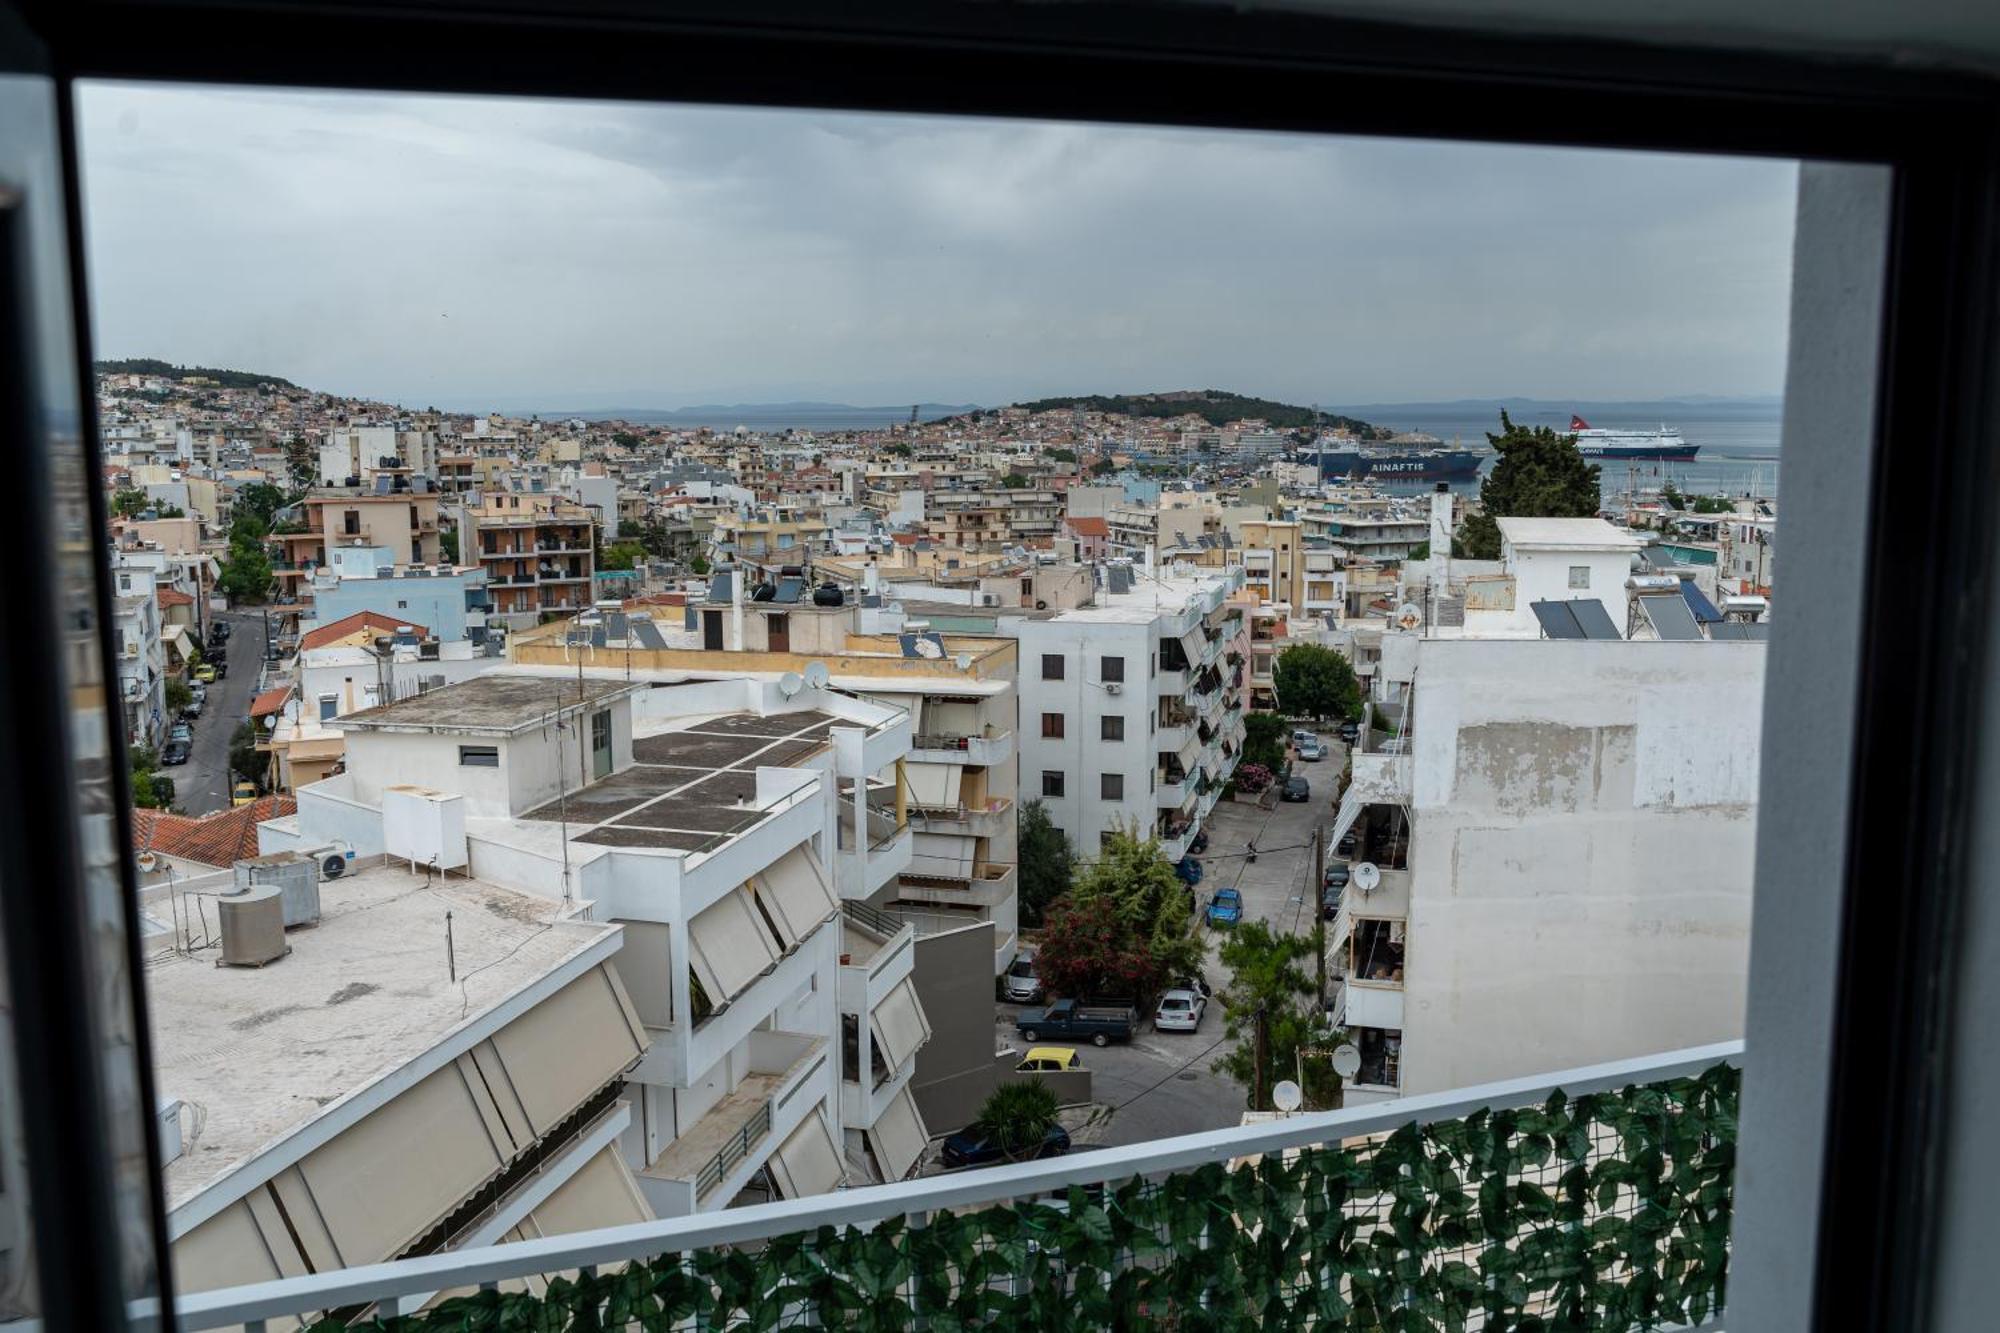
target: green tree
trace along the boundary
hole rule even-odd
[[[311,487],[316,478],[318,467],[318,462],[310,442],[302,435],[294,433],[285,440],[283,447],[287,476],[294,493],[302,493]]]
[[[1037,971],[1052,994],[1074,996],[1098,994],[1140,996],[1152,993],[1160,980],[1150,950],[1135,940],[1115,901],[1105,896],[1081,900],[1073,895],[1058,900],[1047,910],[1041,945],[1035,959]]]
[[[691,573],[698,576],[706,575],[711,567],[709,562],[701,553],[696,553],[688,560],[688,567]]]
[[[1266,711],[1251,711],[1244,717],[1245,737],[1241,755],[1241,764],[1258,764],[1274,772],[1284,768],[1287,721],[1279,714]]]
[[[168,504],[163,504],[156,507],[155,512],[156,518],[165,519],[182,518],[186,517],[186,511],[179,506]]]
[[[112,496],[110,506],[112,514],[117,517],[130,517],[147,508],[148,498],[143,490],[135,488],[126,488],[115,491]]]
[[[913,456],[913,448],[906,443],[898,442],[887,446],[884,452],[902,458],[909,458]]]
[[[1041,926],[1049,906],[1071,890],[1075,854],[1066,836],[1051,823],[1041,800],[1029,800],[1021,810],[1018,835],[1019,861],[1019,908],[1023,925]]]
[[[1670,477],[1664,482],[1661,493],[1663,502],[1673,510],[1680,511],[1686,508],[1685,498]]]
[[[223,563],[216,585],[234,605],[260,602],[268,596],[274,582],[269,558],[261,543],[232,541],[230,549]]]
[[[1300,643],[1291,645],[1279,654],[1273,668],[1273,688],[1280,706],[1295,717],[1359,719],[1362,701],[1358,682],[1349,660],[1333,649],[1319,644]]]
[[[1692,502],[1693,512],[1700,515],[1726,514],[1734,512],[1734,505],[1725,498],[1714,496],[1696,496]]]
[[[1049,910],[1037,968],[1059,994],[1082,995],[1097,993],[1150,997],[1166,982],[1199,969],[1205,953],[1189,905],[1189,892],[1161,851],[1157,840],[1119,831],[1107,838],[1098,859],[1077,875],[1071,893]]]
[[[642,538],[641,524],[635,520],[620,519],[617,526],[617,535],[620,540],[637,540]]]
[[[193,697],[192,690],[184,680],[174,676],[167,681],[165,687],[165,701],[168,711],[177,716],[192,703]]]
[[[1058,447],[1046,451],[1044,456],[1053,461],[1075,464],[1079,459],[1076,452],[1067,448]]]
[[[1058,1101],[1055,1093],[1039,1077],[1022,1081],[1004,1082],[996,1086],[982,1104],[974,1123],[977,1132],[997,1148],[1008,1161],[1030,1160],[1037,1156],[1050,1131],[1058,1122]]]
[[[457,529],[448,527],[441,530],[439,534],[440,549],[446,560],[455,565],[459,560],[460,543]]]
[[[1318,1005],[1315,950],[1324,946],[1323,927],[1303,935],[1275,931],[1265,921],[1245,920],[1229,934],[1219,954],[1232,980],[1221,994],[1226,1032],[1237,1044],[1214,1062],[1213,1068],[1243,1085],[1249,1110],[1271,1110],[1270,1089],[1279,1079],[1303,1077],[1302,1084],[1309,1108],[1338,1106],[1340,1081],[1324,1056],[1304,1054],[1307,1049],[1326,1049],[1333,1039]],[[1256,1032],[1259,1013],[1263,1016],[1265,1061],[1261,1071],[1257,1064]]]
[[[231,735],[229,749],[229,766],[232,773],[255,784],[261,789],[269,767],[268,756],[257,748],[257,729],[254,723],[246,721],[239,725]]]
[[[631,431],[623,430],[615,430],[611,436],[612,442],[619,447],[629,449],[637,448],[641,443],[641,437]]]
[[[1028,480],[1024,475],[1018,472],[1009,472],[1002,479],[1001,484],[1004,489],[1025,489],[1028,485]]]
[[[140,808],[169,809],[175,796],[175,786],[171,779],[156,771],[158,760],[156,752],[149,747],[140,746],[129,749],[127,757],[130,788],[134,805]]]
[[[1498,560],[1501,553],[1498,517],[1594,517],[1602,506],[1598,465],[1586,463],[1577,449],[1574,434],[1561,434],[1546,426],[1533,428],[1515,425],[1503,409],[1501,416],[1502,432],[1486,436],[1501,457],[1481,484],[1481,512],[1467,516],[1454,541],[1454,555],[1465,558]]]
[[[269,531],[274,515],[288,503],[286,493],[276,486],[261,482],[248,483],[237,491],[232,507],[232,513],[236,522],[245,517],[254,517],[260,526],[259,535]]]
[[[1115,465],[1110,458],[1101,458],[1094,462],[1089,470],[1091,475],[1100,477],[1109,474],[1115,470]]]
[[[636,563],[646,557],[645,547],[637,541],[615,543],[605,548],[598,557],[597,565],[599,569],[610,571],[634,569]]]

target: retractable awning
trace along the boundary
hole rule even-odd
[[[876,1123],[865,1131],[865,1136],[886,1181],[893,1182],[906,1178],[921,1159],[929,1138],[928,1132],[908,1087],[904,1086],[883,1110]]]
[[[899,1069],[930,1038],[931,1030],[910,980],[906,978],[893,987],[870,1012],[870,1025],[875,1043],[880,1048],[886,1068],[892,1071]]]
[[[735,888],[689,922],[690,963],[713,1004],[721,1005],[739,994],[779,957],[779,948],[763,924],[747,890]]]
[[[773,1182],[784,1197],[796,1199],[830,1193],[845,1177],[839,1154],[820,1110],[816,1108],[787,1137],[767,1163]]]
[[[822,867],[804,845],[795,848],[755,877],[758,896],[777,925],[786,948],[796,943],[829,917],[838,907]]]

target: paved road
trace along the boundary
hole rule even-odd
[[[227,645],[228,675],[210,686],[203,716],[193,721],[194,744],[187,764],[163,771],[176,783],[176,805],[188,814],[197,815],[228,808],[231,780],[227,772],[229,737],[239,723],[246,719],[262,660],[265,622],[261,612],[226,612],[215,617],[232,623],[232,634]]]
[[[1084,1062],[1093,1072],[1093,1100],[1112,1109],[1110,1118],[1078,1133],[1079,1142],[1115,1146],[1236,1125],[1245,1107],[1245,1092],[1231,1080],[1210,1071],[1214,1059],[1228,1050],[1220,1004],[1211,1004],[1197,1033],[1156,1032],[1148,1022],[1131,1043],[1103,1048],[1082,1047]],[[1313,787],[1311,801],[1279,804],[1271,810],[1227,802],[1218,805],[1209,820],[1210,848],[1201,858],[1208,873],[1200,889],[1203,904],[1212,889],[1232,884],[1244,894],[1246,915],[1286,931],[1310,929],[1318,897],[1304,901],[1311,828],[1330,823],[1333,788],[1344,762],[1344,752],[1337,747],[1326,762],[1298,765]],[[996,1005],[996,1028],[1002,1044],[1023,1045],[1012,1029],[1019,1006]],[[1214,955],[1214,932],[1206,932],[1212,942],[1207,977],[1218,991],[1227,982],[1226,972]],[[1243,855],[1245,842],[1254,839],[1261,851],[1254,865]]]

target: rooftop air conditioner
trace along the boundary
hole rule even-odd
[[[220,898],[217,903],[222,941],[220,966],[243,967],[262,967],[285,956],[291,950],[285,941],[283,895],[278,885],[263,885],[239,896]]]
[[[1105,682],[1103,687],[1107,695],[1114,696],[1122,695],[1123,687],[1122,683],[1112,682]]]

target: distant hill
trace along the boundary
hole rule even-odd
[[[133,374],[148,375],[180,381],[192,377],[208,378],[224,388],[252,389],[265,384],[295,390],[301,387],[279,376],[252,372],[197,366],[179,366],[154,358],[129,358],[120,360],[100,360],[94,364],[97,374]]]
[[[1386,438],[1389,433],[1364,420],[1295,405],[1212,389],[1124,395],[1089,395],[1043,399],[1020,403],[1015,406],[1038,412],[1072,408],[1150,418],[1166,418],[1195,413],[1215,426],[1241,419],[1262,419],[1275,427],[1289,429],[1316,427],[1345,429],[1364,439]]]

